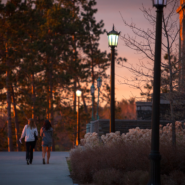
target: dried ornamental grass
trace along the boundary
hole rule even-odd
[[[93,176],[100,171],[107,169],[112,169],[126,173],[130,171],[132,172],[137,170],[144,171],[149,171],[149,161],[148,157],[151,149],[150,141],[151,142],[151,129],[141,129],[138,127],[134,129],[130,129],[128,133],[120,135],[120,132],[110,133],[103,135],[99,140],[97,133],[90,133],[86,134],[83,140],[83,146],[84,147],[80,146],[75,149],[71,151],[70,155],[73,174],[76,178],[81,180],[84,182],[93,182]],[[160,126],[160,152],[162,156],[161,165],[161,174],[169,175],[173,170],[178,170],[184,173],[185,171],[185,130],[180,122],[176,122],[176,139],[177,144],[176,148],[172,147],[172,124],[168,124],[164,127]],[[174,180],[172,179],[168,182],[173,184]],[[164,175],[163,181],[166,182],[166,180]]]
[[[122,182],[124,182],[121,184],[128,185],[141,185],[148,184],[149,178],[149,173],[146,171],[137,170],[135,171],[129,171],[124,174],[124,177]]]
[[[185,178],[184,173],[180,172],[182,171],[175,170],[173,171],[168,175],[170,176],[164,175],[162,175],[161,178],[161,185],[185,185]]]
[[[117,185],[121,184],[121,180],[123,176],[123,172],[122,174],[119,170],[113,169],[103,169],[101,170],[100,170],[94,174],[93,178],[93,182],[97,184],[98,185],[113,185],[113,184]]]

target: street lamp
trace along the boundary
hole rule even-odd
[[[92,121],[94,121],[94,94],[95,88],[93,83],[91,87],[92,103]]]
[[[115,78],[114,80],[115,74],[115,64],[114,60],[115,56],[115,47],[116,47],[118,43],[118,39],[120,32],[119,33],[114,30],[114,24],[113,26],[113,30],[108,33],[107,32],[108,38],[108,43],[111,48],[111,57],[112,55],[111,64],[111,117],[109,129],[110,132],[115,132]]]
[[[97,83],[98,93],[98,97],[97,110],[97,121],[99,118],[98,112],[99,102],[99,90],[101,86],[102,82],[102,79],[100,77],[97,79]]]
[[[148,183],[148,185],[159,185],[161,184],[160,179],[160,162],[161,156],[159,152],[159,134],[160,114],[160,89],[161,69],[161,50],[162,30],[162,25],[163,7],[165,7],[167,2],[167,0],[153,0],[153,4],[157,9],[156,28],[155,49],[154,71],[154,76],[153,97],[152,118],[152,126],[151,147],[151,152],[149,156],[150,160],[150,179]]]
[[[76,94],[78,98],[78,104],[77,119],[77,128],[76,141],[76,145],[77,147],[80,143],[80,112],[79,107],[81,92],[81,90],[77,90],[76,93]]]

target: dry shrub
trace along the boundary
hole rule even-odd
[[[183,172],[181,171],[175,170],[170,173],[170,178],[178,184],[176,185],[185,185],[185,177]]]
[[[137,143],[138,144],[130,143],[126,143],[120,141],[110,146],[102,145],[91,148],[86,148],[82,150],[75,150],[71,153],[70,158],[71,156],[72,173],[74,178],[83,182],[92,182],[94,174],[101,170],[106,169],[113,169],[124,172],[140,170],[145,171],[149,171],[149,161],[148,157],[150,152],[150,145],[146,143],[145,144]],[[182,149],[184,148],[179,146],[175,149],[170,145],[172,144],[166,145],[161,144],[160,151],[162,156],[161,163],[161,174],[165,174],[169,176],[172,171],[177,170],[181,171],[183,174],[185,171],[185,164],[184,166],[185,158],[185,150]],[[168,180],[162,180],[164,181],[168,181],[173,184],[174,179]]]
[[[169,175],[170,176],[164,175],[162,175],[161,180],[161,185],[185,185],[185,180],[184,173],[180,171],[176,170],[172,171]]]
[[[139,170],[126,172],[124,173],[118,170],[114,169],[102,169],[94,174],[93,178],[94,182],[98,185],[143,185],[148,183],[149,178],[149,174],[148,172]]]
[[[172,171],[176,170],[183,171],[181,172],[185,173],[185,148],[183,146],[179,146],[175,148],[170,143],[167,145],[163,145],[161,142],[160,153],[162,157],[161,162],[161,174],[164,174],[169,175]]]
[[[149,173],[145,171],[137,170],[136,171],[132,171],[126,172],[123,179],[123,183],[121,184],[128,185],[143,185],[148,183],[149,179]]]
[[[97,184],[98,185],[117,185],[121,184],[121,181],[120,181],[123,175],[124,174],[119,171],[120,170],[113,169],[103,169],[99,171],[94,174],[93,178],[93,182]]]
[[[141,146],[123,142],[117,142],[119,143],[114,143],[111,147],[109,146],[103,145],[92,148],[87,148],[84,150],[76,150],[72,152],[70,156],[71,160],[72,173],[74,178],[83,182],[92,182],[93,178],[93,175],[97,172],[104,169],[112,169],[118,170],[124,172],[136,170],[144,170],[149,169],[149,165],[148,158],[149,148],[147,148],[147,145],[141,145]]]
[[[169,178],[170,177],[166,175],[162,175],[161,180],[161,185],[178,185],[177,182],[176,183],[173,179]]]
[[[83,182],[93,182],[93,176],[100,171],[107,169],[113,169],[123,173],[125,176],[129,176],[129,173],[134,173],[133,175],[135,179],[138,179],[140,171],[149,171],[149,156],[151,149],[151,130],[147,129],[142,129],[137,128],[133,129],[130,129],[128,133],[121,135],[117,133],[111,133],[101,137],[103,142],[98,142],[99,140],[97,134],[89,134],[85,139],[84,146],[83,150],[78,147],[70,153],[73,177]],[[176,125],[176,129],[177,143],[176,147],[172,147],[172,125],[168,124],[164,127],[160,126],[160,153],[162,157],[161,162],[161,172],[163,185],[185,185],[185,181],[182,176],[185,172],[185,129],[182,129],[182,126],[177,121]],[[144,174],[143,181],[147,180],[145,172],[141,173]],[[134,179],[130,178],[131,182]],[[126,181],[126,185],[129,183]],[[180,177],[181,181],[178,180]]]
[[[146,171],[137,170],[135,171],[129,171],[125,173],[120,172],[119,170],[113,169],[104,169],[95,173],[93,177],[93,181],[98,185],[143,185],[148,183],[149,181],[149,173]],[[175,170],[168,175],[170,176],[164,175],[162,175],[161,178],[161,185],[185,185],[185,179],[184,174],[180,171]]]

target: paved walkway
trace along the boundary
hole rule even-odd
[[[34,154],[33,161],[31,165],[27,165],[26,163],[25,156],[25,152],[0,152],[0,185],[73,185],[72,179],[69,176],[69,172],[67,164],[66,159],[69,155],[69,153],[67,152],[51,152],[50,164],[47,164],[43,165],[42,162],[42,153],[40,152],[34,152]]]

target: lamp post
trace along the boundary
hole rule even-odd
[[[98,93],[98,99],[97,108],[97,112],[96,117],[97,115],[97,121],[99,118],[98,110],[99,104],[99,90],[101,86],[102,82],[102,79],[100,77],[97,79],[97,83]]]
[[[76,94],[78,98],[78,104],[77,119],[77,128],[76,141],[76,145],[77,147],[80,143],[80,112],[79,107],[81,92],[81,90],[77,90],[76,93]]]
[[[111,48],[111,117],[109,129],[109,132],[115,132],[115,77],[114,79],[115,75],[115,61],[114,63],[115,55],[115,47],[117,46],[118,42],[118,37],[120,33],[119,31],[119,33],[114,30],[114,24],[113,26],[113,30],[108,33],[107,32],[108,38],[108,43]]]
[[[94,94],[95,88],[93,83],[91,87],[92,103],[92,121],[94,121]]]
[[[148,185],[159,185],[161,184],[160,179],[160,162],[161,156],[159,152],[159,134],[160,114],[160,89],[161,69],[161,50],[162,30],[162,25],[163,7],[165,7],[167,2],[167,0],[153,0],[153,7],[154,5],[157,9],[156,28],[155,51],[154,70],[154,76],[153,97],[152,118],[152,126],[151,147],[151,152],[149,156],[150,160],[150,179],[148,183]]]

